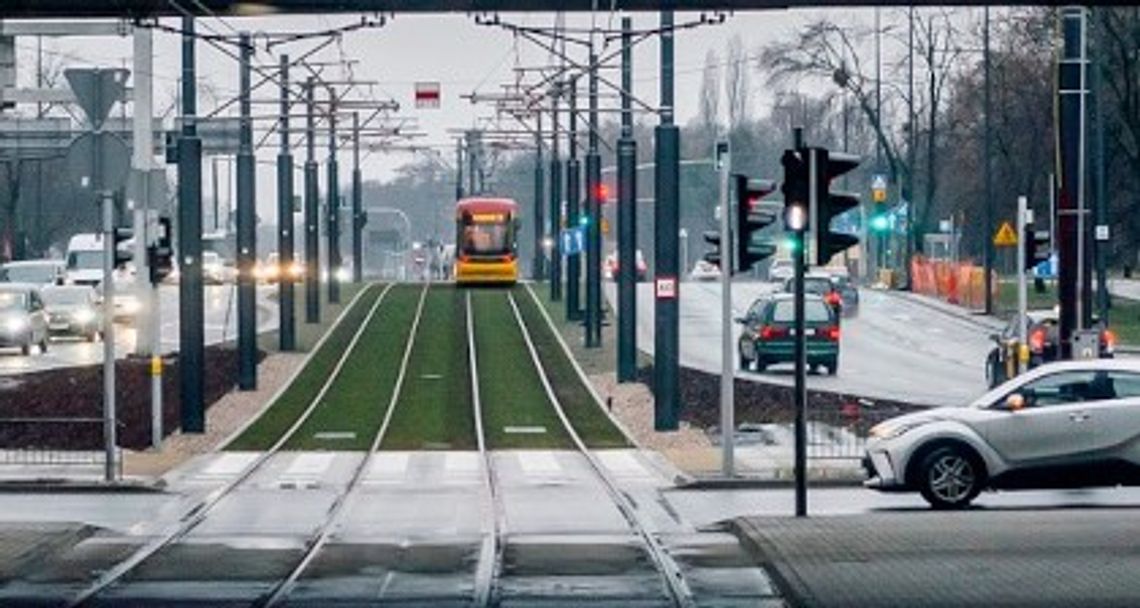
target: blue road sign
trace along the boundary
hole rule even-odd
[[[584,230],[580,227],[564,229],[561,234],[561,252],[565,255],[579,255],[584,248]]]

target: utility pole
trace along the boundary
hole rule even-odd
[[[989,9],[987,5],[984,10],[983,39],[984,91],[983,157],[985,189],[984,188],[985,206],[984,262],[984,278],[985,312],[988,316],[993,313],[993,296],[992,283],[994,260],[994,246],[992,240],[995,233],[991,162],[991,119],[992,113],[991,90],[990,22]]]
[[[655,429],[659,431],[677,430],[680,406],[679,391],[679,281],[678,254],[679,200],[679,129],[674,123],[674,14],[672,10],[665,10],[661,12],[660,79],[660,122],[655,132],[655,283],[655,345],[654,358]]]
[[[320,305],[319,212],[318,169],[315,157],[315,78],[311,76],[306,80],[305,87],[307,104],[306,147],[306,159],[304,173],[305,258],[306,306],[306,323],[320,323]]]
[[[545,199],[543,155],[543,143],[541,111],[536,117],[534,187],[534,258],[532,272],[533,280],[540,281],[545,278],[545,253],[544,222],[543,211]],[[468,155],[472,155],[472,151],[468,149]]]
[[[339,238],[340,226],[340,201],[337,153],[337,97],[336,90],[330,87],[328,91],[329,97],[329,157],[327,165],[327,195],[326,202],[327,216],[327,241],[328,295],[329,303],[340,303],[340,281],[338,274],[342,263]]]
[[[183,123],[181,136],[178,141],[178,246],[180,263],[179,286],[179,375],[181,410],[181,429],[183,433],[203,433],[205,425],[204,391],[204,360],[203,295],[201,257],[202,253],[201,188],[201,141],[196,132],[196,86],[195,25],[193,17],[183,17],[182,22],[182,74],[181,91]]]
[[[618,350],[617,373],[619,383],[636,381],[637,369],[636,318],[636,142],[633,137],[632,106],[632,18],[622,17],[622,50],[621,134],[617,144],[617,176],[618,198],[617,218],[618,242]]]
[[[278,188],[278,205],[277,212],[278,234],[279,348],[286,353],[296,349],[294,278],[291,272],[294,259],[294,236],[293,205],[294,189],[293,158],[291,153],[290,128],[290,102],[289,55],[281,55],[280,60],[280,147],[277,166]]]
[[[559,93],[557,89],[559,85],[554,83],[555,90],[551,97],[552,135],[550,169],[549,206],[549,233],[552,239],[551,248],[549,286],[550,290],[550,298],[552,302],[559,302],[562,296],[561,247],[560,231],[562,187],[562,174],[559,150],[559,118],[558,113]]]
[[[363,251],[362,232],[367,219],[364,213],[362,199],[362,174],[360,166],[360,135],[359,112],[353,112],[353,161],[352,186],[353,236],[353,281],[360,284],[363,280]]]
[[[253,273],[256,262],[256,180],[252,130],[251,103],[251,63],[253,50],[251,37],[248,32],[242,32],[239,37],[240,53],[240,125],[239,148],[237,155],[237,185],[238,349],[239,353],[238,374],[238,385],[241,390],[255,390],[257,386],[256,303],[256,281]]]
[[[566,176],[567,223],[570,228],[579,229],[580,204],[581,200],[580,179],[581,166],[577,156],[577,77],[568,80],[569,92],[569,113],[568,156]],[[567,256],[566,283],[566,319],[572,321],[580,321],[583,317],[580,294],[581,280],[581,251],[576,255]]]
[[[589,47],[589,126],[588,149],[585,166],[586,170],[588,217],[586,240],[587,251],[586,318],[585,347],[598,349],[601,345],[602,312],[601,275],[602,216],[601,209],[601,162],[598,150],[598,95],[597,58],[592,40]]]

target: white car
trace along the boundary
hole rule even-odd
[[[882,491],[918,491],[935,508],[965,508],[983,489],[1013,489],[1140,485],[1140,361],[1133,359],[1097,359],[1046,364],[1010,380],[966,406],[935,408],[886,420],[871,429],[864,462],[869,478],[864,485]]]
[[[56,284],[62,282],[63,277],[66,266],[64,260],[44,259],[9,262],[0,267],[0,282],[33,284],[43,286]]]
[[[696,281],[707,281],[716,280],[721,278],[721,273],[718,266],[702,259],[697,261],[690,273],[690,279]]]

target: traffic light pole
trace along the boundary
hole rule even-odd
[[[238,385],[241,390],[255,390],[257,386],[256,280],[253,275],[256,262],[256,244],[255,159],[253,150],[251,108],[251,63],[253,48],[249,32],[241,32],[240,37],[240,125],[239,148],[237,156],[237,215],[238,283]]]
[[[181,412],[181,432],[186,433],[203,433],[205,425],[205,414],[203,389],[204,347],[202,272],[201,167],[202,143],[196,132],[196,69],[194,20],[191,16],[182,19],[182,101],[183,127],[178,143],[178,226],[179,276],[179,373]]]
[[[794,457],[795,481],[795,516],[804,518],[807,513],[806,462],[806,413],[807,405],[806,382],[805,302],[804,278],[806,271],[806,242],[804,230],[796,230],[794,234],[794,347],[795,452]],[[803,148],[802,131],[796,128],[796,147],[805,152],[809,170],[809,209],[818,208],[818,176],[817,156],[814,150]]]
[[[310,76],[307,80],[305,87],[307,104],[306,145],[306,159],[304,170],[305,260],[306,314],[306,322],[312,324],[320,321],[319,224],[319,211],[318,170],[315,158],[315,78]]]
[[[287,352],[296,349],[295,328],[295,312],[294,279],[291,272],[294,256],[294,227],[292,206],[294,193],[293,160],[291,151],[289,116],[290,112],[289,91],[289,55],[282,55],[280,59],[280,149],[277,166],[278,182],[278,207],[277,212],[278,236],[279,346],[280,350]]]
[[[600,193],[601,177],[601,164],[598,149],[598,65],[597,56],[591,43],[589,57],[589,123],[588,152],[586,158],[587,201],[588,207],[587,245],[586,326],[585,344],[587,348],[597,348],[601,346],[602,303],[601,288],[601,248],[602,240],[601,227],[602,221]]]
[[[112,482],[117,479],[116,456],[115,452],[116,442],[115,345],[113,318],[114,314],[114,289],[113,274],[115,262],[116,245],[114,219],[114,201],[111,191],[99,191],[104,237],[103,279],[102,283],[103,331],[103,366],[104,394],[103,423],[105,454],[105,481]],[[95,170],[94,174],[98,176],[101,172]]]
[[[655,280],[660,284],[672,280],[674,288],[672,292],[655,290],[654,367],[655,429],[659,431],[677,430],[680,406],[678,379],[679,373],[679,288],[678,281],[679,169],[679,129],[674,123],[674,13],[670,10],[661,11],[660,80],[660,122],[655,132]]]
[[[617,147],[617,187],[618,191],[617,214],[618,246],[618,350],[617,373],[619,382],[633,382],[637,376],[636,313],[636,142],[633,137],[632,110],[632,20],[628,17],[622,17],[622,54],[621,133]]]
[[[720,259],[722,300],[721,319],[721,341],[722,353],[720,387],[721,429],[722,437],[722,475],[726,478],[734,477],[734,436],[735,432],[734,411],[734,379],[735,365],[732,335],[732,300],[731,279],[733,268],[733,255],[731,219],[733,215],[729,195],[729,174],[731,162],[728,140],[721,140],[716,143],[715,157],[718,176],[720,216]]]

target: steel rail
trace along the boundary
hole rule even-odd
[[[348,483],[329,509],[327,518],[318,531],[315,537],[310,540],[301,559],[288,576],[255,602],[253,606],[264,607],[275,606],[285,600],[300,578],[327,543],[332,534],[341,522],[350,498],[359,487],[386,434],[399,399],[416,339],[428,291],[431,284],[429,280],[423,286],[390,400],[381,425],[373,439],[368,452],[355,469]]]
[[[505,522],[492,455],[487,449],[483,424],[478,371],[477,355],[470,290],[465,292],[466,326],[473,407],[478,448],[483,463],[484,511],[486,534],[483,541],[476,571],[474,601],[474,606],[487,607],[495,605],[497,598],[497,585],[501,571],[505,546],[502,540]]]
[[[204,521],[206,517],[217,504],[246,481],[256,472],[290,440],[308,419],[334,383],[345,363],[351,355],[364,331],[394,285],[390,283],[385,287],[372,305],[368,314],[321,389],[291,427],[266,451],[261,454],[235,477],[227,483],[207,495],[186,511],[179,520],[178,525],[166,533],[146,544],[126,559],[109,569],[71,600],[67,605],[73,607],[84,605],[131,573],[141,564],[164,548],[183,538]],[[322,345],[335,328],[329,330],[318,346]],[[285,385],[277,396],[283,393],[290,385]],[[237,435],[232,435],[225,443],[229,443]],[[313,353],[317,352],[318,348],[314,348]]]
[[[637,536],[641,538],[650,557],[664,580],[675,606],[682,608],[691,608],[695,606],[695,600],[678,564],[649,530],[634,505],[583,441],[566,415],[551,384],[513,295],[507,294],[516,320],[546,393],[549,401],[578,451],[583,455],[618,509]]]

